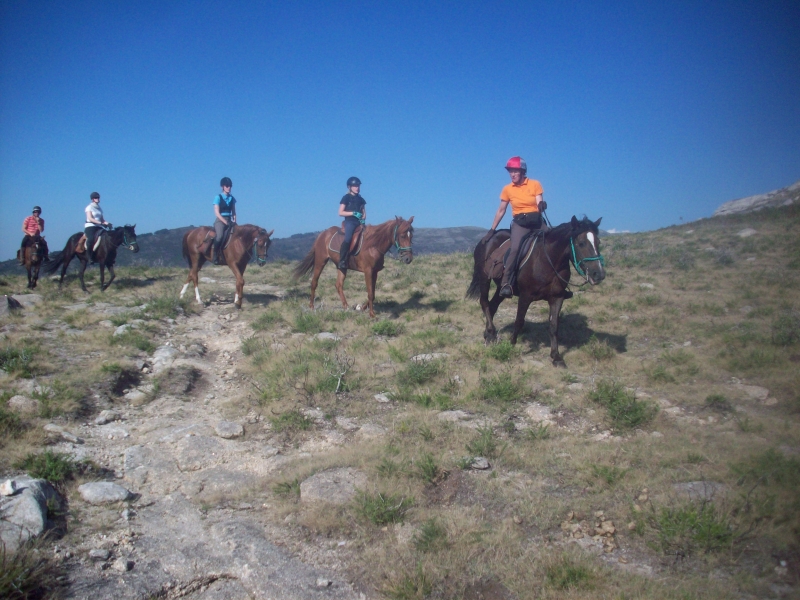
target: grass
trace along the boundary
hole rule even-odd
[[[402,334],[405,328],[402,323],[399,323],[395,321],[387,320],[381,320],[374,324],[371,328],[372,333],[376,335],[388,337],[394,337]]]
[[[437,552],[446,548],[448,544],[447,536],[448,536],[447,528],[441,523],[439,519],[432,518],[423,522],[412,540],[414,546],[417,551],[425,553]]]
[[[694,553],[700,551],[707,553],[730,547],[737,535],[736,527],[730,514],[720,509],[712,501],[691,502],[654,509],[648,520],[650,526],[655,533],[661,550],[666,554],[682,556],[690,556]]]
[[[546,572],[546,581],[548,586],[558,590],[584,590],[592,588],[592,573],[588,568],[573,561],[566,558],[547,567]]]
[[[60,484],[74,477],[75,473],[79,471],[79,465],[67,454],[45,450],[44,452],[29,454],[19,461],[15,463],[14,467],[24,471],[33,478],[41,479],[45,479],[55,484]]]
[[[502,373],[497,375],[481,378],[478,391],[478,395],[481,399],[489,402],[504,403],[510,403],[519,400],[523,397],[523,386],[520,378],[508,373]]]
[[[305,415],[300,410],[291,410],[281,414],[276,417],[272,417],[269,419],[273,429],[276,433],[285,432],[308,431],[313,425],[313,420]]]
[[[403,496],[379,493],[361,492],[356,497],[356,514],[375,525],[380,526],[403,521],[407,513],[414,504],[413,499]]]
[[[58,589],[57,578],[60,574],[58,568],[47,558],[49,549],[46,541],[38,540],[24,544],[15,552],[8,552],[4,544],[0,544],[0,598],[8,600],[25,600],[39,598],[58,597],[52,593]]]
[[[608,416],[615,427],[622,429],[633,429],[646,424],[651,421],[658,411],[657,407],[650,402],[636,400],[633,392],[627,390],[619,383],[609,380],[599,380],[594,390],[589,393],[590,399],[606,408]]]
[[[480,427],[477,431],[477,436],[475,437],[466,444],[466,449],[474,457],[482,457],[495,459],[502,455],[507,445],[500,442],[497,436],[491,427]]]
[[[426,483],[431,484],[437,481],[444,473],[433,455],[429,453],[424,453],[415,463],[415,471],[417,476]]]
[[[35,347],[29,346],[24,346],[20,348],[8,347],[0,349],[0,368],[10,374],[26,378],[31,378],[34,374],[34,360],[37,352]]]

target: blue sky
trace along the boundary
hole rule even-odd
[[[232,177],[241,221],[273,228],[279,238],[336,224],[337,205],[350,175],[361,177],[370,223],[414,214],[417,227],[489,226],[508,176],[502,167],[510,156],[523,155],[531,177],[541,180],[554,224],[583,213],[616,230],[649,230],[710,215],[721,202],[784,187],[800,178],[800,5],[796,2],[288,2],[48,2],[0,1],[0,258],[11,258],[21,238],[20,225],[34,203],[43,206],[51,249],[62,248],[68,235],[83,228],[83,210],[92,191],[100,191],[106,217],[115,224],[136,223],[139,232],[213,222],[212,202],[222,176]]]

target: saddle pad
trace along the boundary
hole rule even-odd
[[[485,272],[488,277],[492,279],[498,279],[502,277],[510,250],[510,238],[495,249],[487,261],[485,267]],[[517,269],[517,273],[529,260],[535,247],[538,235],[534,232],[523,238],[520,249],[520,259]]]
[[[363,236],[364,228],[361,226],[355,230],[350,247],[350,257],[355,256],[359,254],[363,243]],[[340,252],[342,240],[344,235],[341,230],[337,230],[331,238],[327,249],[337,254]]]

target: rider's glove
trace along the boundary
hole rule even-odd
[[[487,233],[482,239],[482,243],[488,243],[489,241],[495,233],[495,229],[490,229]]]
[[[357,211],[353,211],[352,214],[352,216],[360,220],[361,220],[363,216],[361,212]]]
[[[547,205],[546,201],[543,200],[539,202],[538,207],[540,212],[543,211],[544,211],[547,209]]]
[[[365,225],[365,218],[359,218],[359,221],[361,225]]]

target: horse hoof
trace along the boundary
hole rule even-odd
[[[557,368],[566,368],[566,364],[564,360],[563,359],[559,359],[557,360],[553,360],[553,366]]]

